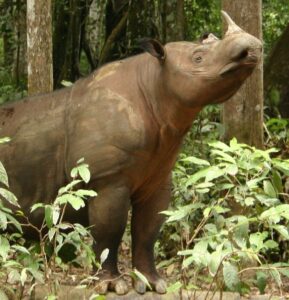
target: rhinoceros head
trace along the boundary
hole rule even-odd
[[[151,40],[147,41],[143,48],[152,55],[158,58],[160,64],[163,82],[165,88],[169,93],[189,107],[198,106],[203,106],[207,104],[224,102],[228,99],[237,91],[244,81],[251,73],[260,60],[262,49],[262,44],[260,40],[249,34],[244,31],[234,23],[227,13],[222,11],[222,14],[229,27],[222,40],[220,40],[212,34],[207,34],[200,43],[182,42],[177,42],[169,43],[163,46],[156,40]]]

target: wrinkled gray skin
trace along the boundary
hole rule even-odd
[[[145,275],[158,293],[164,293],[167,286],[157,273],[154,262],[153,247],[163,220],[159,212],[167,209],[170,198],[170,174],[178,153],[183,137],[190,127],[198,112],[207,104],[224,102],[232,96],[252,72],[261,57],[261,41],[243,31],[224,13],[229,26],[228,31],[223,40],[219,40],[211,34],[200,43],[176,42],[163,46],[155,40],[145,40],[142,47],[149,52],[109,64],[97,70],[90,76],[75,83],[72,87],[48,94],[25,99],[19,102],[2,106],[0,113],[0,136],[8,136],[12,138],[11,142],[0,147],[0,158],[7,169],[12,190],[20,200],[23,210],[28,211],[30,206],[38,201],[48,202],[55,198],[58,189],[68,182],[70,171],[82,156],[89,165],[92,175],[89,187],[98,191],[98,196],[88,201],[88,221],[92,226],[92,233],[96,241],[95,249],[98,256],[106,247],[110,250],[108,258],[104,264],[105,273],[104,278],[112,279],[119,276],[117,265],[117,252],[127,221],[128,210],[132,206],[132,265]],[[126,293],[128,288],[121,278],[102,285],[103,293],[108,287],[120,294]],[[82,211],[68,216],[70,221],[87,222],[86,212]],[[143,282],[135,280],[134,286],[138,293],[144,293],[146,288]],[[42,216],[33,215],[35,221]]]

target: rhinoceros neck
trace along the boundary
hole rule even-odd
[[[190,127],[196,116],[202,107],[187,107],[166,88],[165,80],[162,67],[156,58],[154,58],[149,55],[143,55],[141,58],[142,60],[137,71],[137,82],[142,95],[150,113],[151,113],[156,121],[161,127],[168,126],[182,134],[184,134]]]

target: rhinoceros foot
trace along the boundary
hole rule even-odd
[[[95,288],[98,293],[101,294],[105,294],[109,291],[113,291],[114,292],[118,295],[123,295],[127,293],[128,293],[129,290],[127,282],[123,279],[119,277],[121,276],[119,274],[113,275],[109,275],[109,277],[108,274],[100,276],[100,280],[99,284]]]
[[[158,277],[157,279],[153,279],[151,280],[148,278],[147,278],[151,286],[154,291],[160,294],[162,294],[166,293],[167,285],[165,281],[162,278]],[[146,284],[141,280],[139,279],[135,279],[134,282],[134,288],[139,294],[143,294],[146,292],[147,288]]]

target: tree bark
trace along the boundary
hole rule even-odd
[[[129,54],[135,54],[139,53],[138,44],[140,39],[146,37],[155,38],[159,38],[156,24],[155,7],[156,4],[154,0],[141,0],[139,1],[131,1],[129,8],[129,12],[127,25],[126,36],[126,46]]]
[[[184,1],[185,0],[167,0],[169,1],[164,1],[161,6],[162,12],[161,14],[162,18],[162,25],[163,41],[165,42],[169,42],[183,40],[184,38],[185,24]]]
[[[239,91],[227,102],[223,106],[222,118],[225,129],[224,139],[227,141],[234,137],[236,137],[239,141],[261,148],[263,147],[263,72],[262,61],[250,77],[246,81]],[[227,0],[223,0],[222,4],[223,10],[225,10],[241,28],[260,39],[262,39],[262,0],[241,0],[235,1]]]
[[[0,11],[1,15],[5,16],[6,17],[6,21],[3,25],[2,31],[3,33],[3,45],[4,63],[5,67],[11,71],[13,67],[14,60],[15,54],[15,49],[16,51],[15,44],[16,38],[15,29],[14,6],[13,2],[8,0],[4,0],[1,4],[1,9]]]
[[[84,50],[90,63],[91,67],[94,68],[98,65],[98,61],[102,48],[104,44],[105,28],[105,9],[107,4],[107,0],[100,1],[98,0],[92,0],[89,9],[85,25],[85,31]]]
[[[58,62],[59,63],[55,62],[57,70],[56,75],[56,86],[59,86],[62,80],[67,80],[73,82],[81,76],[79,62],[80,64],[80,56],[82,49],[82,44],[84,32],[85,24],[87,2],[86,0],[69,0],[62,8],[62,14],[65,15],[65,21],[63,24],[61,19],[59,19],[59,28],[63,33],[62,35],[54,36],[56,42],[60,44],[62,39],[64,41],[63,46],[65,50],[63,49],[61,57]],[[56,45],[54,48],[54,55],[58,55],[57,51],[60,49]],[[68,20],[66,14],[67,8],[69,13]]]
[[[27,27],[26,18],[26,1],[22,0],[16,0],[16,19],[15,23],[16,29],[16,53],[14,61],[13,72],[15,81],[17,85],[24,81],[26,85],[27,77]]]
[[[54,1],[53,16],[54,29],[53,34],[53,70],[54,86],[55,88],[60,87],[60,83],[62,79],[61,76],[63,67],[67,53],[67,48],[69,47],[68,42],[68,37],[70,29],[69,22],[70,18],[69,7],[69,0],[64,0],[60,1]]]
[[[52,36],[51,13],[51,0],[27,0],[27,47],[28,69],[28,95],[49,92],[53,90],[53,78],[52,55]]]

